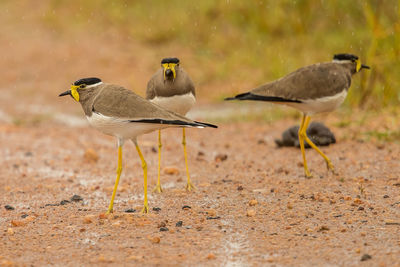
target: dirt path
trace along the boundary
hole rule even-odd
[[[19,127],[6,124],[0,125],[1,166],[0,183],[0,226],[2,231],[0,245],[0,265],[42,265],[51,264],[71,266],[84,265],[160,265],[261,266],[337,265],[350,266],[360,265],[362,258],[369,266],[394,266],[399,264],[400,246],[400,166],[399,162],[400,146],[396,144],[361,143],[348,140],[323,149],[332,158],[339,175],[327,173],[324,162],[315,152],[308,150],[307,155],[314,178],[304,179],[300,151],[293,148],[276,149],[272,139],[294,122],[282,121],[270,125],[250,123],[223,125],[217,130],[189,130],[190,171],[197,190],[192,193],[185,192],[185,175],[179,131],[171,129],[164,131],[163,167],[175,167],[180,173],[161,176],[166,191],[160,195],[151,193],[149,201],[151,214],[145,215],[124,212],[129,209],[140,209],[143,195],[141,165],[132,144],[124,145],[124,170],[116,199],[114,216],[103,216],[109,201],[115,177],[116,154],[115,140],[86,127],[74,127],[55,124],[43,127]],[[156,171],[155,134],[149,134],[139,139],[149,166],[150,190],[155,183]],[[70,201],[73,195],[79,195],[83,200]],[[84,156],[88,149],[95,153]],[[4,205],[10,205],[14,210],[7,210]]]

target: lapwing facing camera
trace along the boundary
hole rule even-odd
[[[250,91],[224,100],[247,100],[266,101],[278,104],[287,105],[297,109],[303,113],[301,124],[298,132],[300,145],[304,164],[304,169],[306,177],[312,177],[308,169],[305,155],[304,140],[323,157],[327,164],[328,169],[335,171],[331,161],[307,136],[306,131],[310,121],[310,115],[318,113],[334,111],[345,99],[351,84],[352,75],[359,72],[364,68],[369,69],[370,67],[362,64],[357,56],[350,54],[335,54],[332,62],[314,64],[299,69],[275,81],[265,84]]]
[[[147,85],[146,98],[152,102],[166,109],[177,113],[181,115],[184,115],[192,108],[196,101],[195,96],[195,87],[193,82],[187,73],[180,66],[179,58],[164,58],[161,62],[161,68],[152,76]],[[190,178],[186,147],[186,137],[185,128],[183,128],[182,141],[187,178],[187,182],[186,189],[189,191],[194,188]],[[153,190],[160,193],[162,190],[160,179],[161,151],[162,144],[161,141],[161,130],[159,130],[158,139],[158,174],[157,185]]]
[[[89,122],[93,127],[106,134],[117,137],[118,149],[118,160],[117,175],[109,207],[107,213],[113,212],[113,205],[116,192],[122,170],[122,148],[124,141],[128,139],[132,140],[136,148],[142,164],[144,179],[144,206],[142,212],[147,213],[149,210],[147,198],[147,165],[142,153],[138,145],[137,137],[141,135],[152,131],[169,127],[192,127],[201,128],[208,127],[217,128],[217,126],[210,124],[193,121],[183,116],[166,110],[156,105],[137,95],[133,92],[120,86],[111,84],[104,83],[98,78],[84,78],[74,82],[70,90],[60,94],[59,96],[71,95],[76,101],[80,103]]]

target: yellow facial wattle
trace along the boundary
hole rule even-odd
[[[176,77],[176,73],[175,66],[178,64],[174,63],[166,63],[162,64],[162,65],[164,69],[164,81],[166,80],[166,76],[165,73],[167,69],[170,69],[173,73],[174,80]]]
[[[358,58],[356,61],[356,72],[359,72],[360,71],[362,67],[361,62]]]
[[[79,102],[80,97],[78,92],[77,91],[77,90],[80,86],[71,85],[71,94],[74,99],[78,102]]]

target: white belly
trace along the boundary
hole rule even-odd
[[[186,114],[194,105],[196,101],[195,97],[190,91],[190,93],[182,95],[177,95],[170,97],[161,97],[157,96],[151,100],[150,101],[170,111],[172,111],[181,115],[186,115]]]
[[[332,111],[339,107],[343,102],[345,99],[347,95],[347,90],[343,90],[343,91],[335,95],[316,99],[311,100],[311,99],[306,100],[302,100],[302,103],[284,103],[287,105],[295,108],[309,115],[315,114],[317,113],[328,112]]]
[[[119,119],[114,118],[97,113],[93,112],[91,117],[86,116],[91,126],[104,133],[110,135],[118,137],[116,138],[129,139],[133,139],[143,134],[148,133],[155,130],[169,127],[168,125],[149,123],[144,123],[128,122],[127,120]]]

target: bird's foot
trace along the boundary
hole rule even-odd
[[[145,203],[143,209],[142,208],[141,213],[149,213],[149,208],[147,203]]]
[[[187,191],[191,191],[195,189],[195,187],[189,180],[186,186],[186,189]]]
[[[152,191],[152,192],[161,193],[163,192],[163,190],[161,186],[162,185],[158,183],[154,188]]]
[[[305,171],[305,177],[309,179],[313,177],[309,170],[307,168]]]

